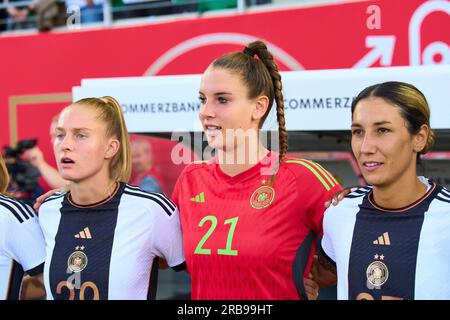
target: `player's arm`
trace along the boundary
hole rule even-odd
[[[328,287],[337,284],[337,278],[336,265],[334,261],[326,255],[324,251],[321,249],[318,254],[314,258],[313,265],[311,269],[311,279],[315,281],[319,286],[321,288]]]
[[[45,180],[51,188],[60,188],[64,187],[68,185],[68,181],[64,180],[56,169],[49,165],[45,160],[42,151],[37,146],[25,151],[23,155],[24,159],[28,161],[37,168]]]
[[[348,194],[357,190],[359,188],[357,187],[348,187],[346,188],[341,190],[335,193],[332,197],[324,203],[325,208],[327,208],[331,205],[335,205],[334,206],[338,205],[340,201],[344,199],[344,197],[348,195]]]
[[[175,271],[182,271],[186,269],[185,256],[184,258],[182,235],[178,208],[172,202],[173,206],[170,209],[170,216],[160,208],[158,206],[159,212],[155,216],[155,228],[152,234],[152,241],[154,245],[155,255],[164,261],[159,264],[159,268],[167,266],[171,267]],[[167,197],[166,200],[171,202]]]
[[[27,205],[21,204],[22,208],[31,218],[21,222],[15,218],[8,219],[8,223],[7,236],[5,240],[4,250],[16,261],[20,264],[27,275],[22,281],[22,290],[21,297],[27,299],[34,298],[41,298],[45,297],[43,282],[42,277],[45,259],[45,241],[36,216],[34,214],[32,208]]]
[[[43,279],[43,273],[34,276],[26,275],[23,279],[20,300],[41,300],[45,299],[46,295]]]

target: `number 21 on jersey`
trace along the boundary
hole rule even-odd
[[[210,221],[211,223],[210,227],[201,239],[198,244],[194,252],[196,254],[204,254],[211,255],[211,249],[204,248],[203,246],[207,240],[212,234],[216,228],[218,223],[218,218],[212,215],[204,217],[199,223],[198,227],[202,228],[206,222]],[[224,222],[225,225],[230,224],[230,226],[225,246],[225,249],[218,249],[216,254],[223,255],[227,255],[238,256],[238,250],[232,249],[232,245],[234,232],[238,221],[238,217],[234,217],[226,220]]]

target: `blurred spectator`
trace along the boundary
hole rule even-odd
[[[256,5],[272,3],[272,0],[246,0],[246,4],[247,6]]]
[[[40,173],[43,178],[50,187],[52,189],[59,188],[67,186],[68,182],[62,178],[57,169],[48,164],[45,159],[42,152],[38,146],[32,148],[27,150],[23,153],[22,158],[30,163],[39,170]],[[55,139],[56,126],[59,118],[59,114],[53,118],[49,128],[49,133],[52,145]]]
[[[1,32],[6,30],[8,13],[7,12],[5,9],[0,9],[0,32]]]
[[[42,152],[38,146],[25,151],[23,155],[24,160],[26,160],[39,170],[40,174],[51,188],[52,189],[59,188],[63,187],[67,185],[67,181],[62,178],[57,170],[46,162]]]
[[[152,148],[150,142],[144,139],[140,138],[136,138],[131,141],[132,168],[132,172],[130,182],[131,185],[135,185],[148,192],[162,192],[162,189],[156,171],[153,166],[153,157]]]
[[[121,19],[141,17],[149,17],[163,15],[167,15],[172,13],[172,0],[112,0],[112,4],[114,8],[118,9],[114,14],[114,19]]]
[[[27,6],[14,6],[14,2],[20,1],[22,0],[3,0],[3,4],[10,4],[6,10],[8,15],[6,22],[6,30],[14,30],[34,27],[34,24],[27,18],[29,12]]]
[[[61,26],[65,24],[66,16],[65,4],[57,0],[34,0],[27,6],[17,7],[11,6],[7,9],[9,17],[7,25],[9,30],[34,27],[36,26],[39,31],[47,31],[57,26]],[[19,0],[11,0],[12,5]],[[10,0],[4,0],[5,4]],[[33,19],[34,15],[36,19]]]
[[[176,14],[179,13],[191,12],[195,12],[197,9],[196,1],[194,0],[172,0],[172,5],[173,3],[172,9],[172,13]]]
[[[103,21],[103,6],[104,0],[64,0],[67,8],[67,12],[70,16],[79,14],[79,21],[81,24],[99,22]]]

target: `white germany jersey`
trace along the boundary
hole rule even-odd
[[[67,193],[54,195],[46,200],[40,208],[39,220],[46,242],[46,260],[44,278],[48,299],[82,300],[111,299],[129,300],[152,299],[156,294],[158,263],[158,257],[165,259],[170,267],[178,271],[185,269],[179,213],[175,205],[161,193],[146,193],[139,188],[121,183],[115,194],[110,200],[87,207],[80,207],[71,203]]]
[[[35,214],[32,208],[25,204],[0,194],[0,300],[7,299],[18,299],[24,271],[28,274],[33,276],[42,273],[45,259],[45,242]]]
[[[335,207],[331,207],[325,212],[324,223],[324,235],[322,241],[322,252],[336,264],[338,283],[338,299],[450,299],[450,192],[446,189],[426,180],[429,188],[426,194],[419,200],[407,207],[394,210],[390,210],[379,207],[373,202],[371,188],[361,188],[350,194]]]

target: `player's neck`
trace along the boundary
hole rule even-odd
[[[80,205],[88,205],[100,202],[111,196],[114,191],[116,187],[116,183],[108,177],[104,177],[102,178],[98,178],[93,181],[94,179],[87,181],[72,183],[70,187],[70,197],[73,202]]]
[[[253,167],[259,162],[267,155],[269,151],[261,144],[256,145],[252,149],[251,144],[241,148],[237,148],[232,150],[225,151],[223,150],[217,150],[217,159],[221,169],[224,173],[230,176],[234,176],[243,172]]]
[[[376,204],[384,208],[391,209],[403,208],[408,206],[420,199],[422,197],[423,197],[427,190],[427,186],[420,181],[416,175],[409,177],[404,177],[398,180],[394,183],[384,187],[373,186],[373,198]]]

